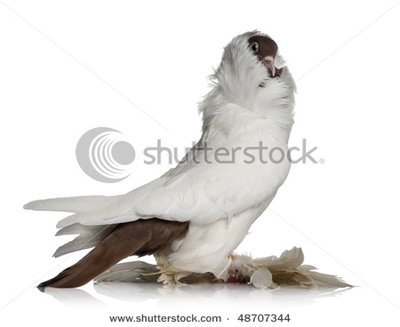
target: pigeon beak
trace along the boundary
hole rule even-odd
[[[264,65],[268,68],[273,78],[274,77],[275,77],[276,72],[276,68],[274,62],[274,58],[271,56],[267,56],[263,58],[262,57],[262,61]]]

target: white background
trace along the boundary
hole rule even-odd
[[[1,211],[1,326],[11,326],[55,324],[59,326],[107,326],[109,314],[170,313],[222,314],[227,324],[232,325],[239,313],[291,313],[293,326],[381,325],[394,326],[400,322],[399,251],[399,142],[400,5],[393,0],[369,1],[199,1],[195,3],[187,1],[22,1],[0,0]],[[250,233],[238,250],[257,256],[276,255],[293,246],[303,247],[306,263],[317,266],[321,272],[336,274],[358,287],[342,292],[313,291],[284,288],[276,290],[256,290],[249,287],[203,287],[176,288],[125,286],[94,286],[90,284],[78,290],[63,290],[52,295],[41,293],[34,288],[41,281],[51,277],[80,258],[83,252],[54,260],[51,256],[56,247],[67,240],[53,237],[56,221],[63,216],[56,213],[36,213],[22,210],[22,204],[34,199],[59,196],[95,194],[116,194],[126,192],[160,175],[170,167],[167,163],[149,166],[136,159],[132,176],[117,184],[104,184],[92,180],[80,170],[74,155],[76,142],[85,131],[100,126],[115,128],[125,134],[137,150],[154,144],[159,137],[165,144],[183,149],[200,136],[201,123],[196,104],[208,90],[207,77],[218,64],[224,47],[235,35],[256,28],[272,36],[277,42],[298,84],[296,119],[290,143],[297,146],[305,137],[311,145],[318,146],[317,157],[325,160],[324,164],[295,165],[272,205],[253,226]]]

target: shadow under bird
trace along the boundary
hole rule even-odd
[[[237,36],[225,47],[220,65],[212,76],[212,88],[202,101],[199,109],[203,116],[202,136],[198,142],[177,166],[158,178],[123,195],[111,196],[82,196],[39,200],[28,203],[23,208],[34,210],[70,212],[69,216],[58,222],[58,235],[78,235],[74,240],[60,247],[55,253],[56,257],[75,251],[95,247],[86,256],[51,279],[41,283],[38,287],[42,290],[46,287],[65,288],[80,287],[128,256],[154,255],[160,270],[159,282],[178,283],[180,279],[194,273],[213,273],[217,279],[228,280],[227,269],[233,259],[232,252],[243,240],[252,224],[268,206],[287,177],[290,167],[290,162],[287,156],[276,162],[265,162],[256,152],[260,143],[269,148],[278,148],[287,154],[289,137],[293,122],[295,84],[287,67],[279,53],[277,44],[268,36],[257,31],[253,31]],[[230,162],[214,159],[221,148],[247,150],[234,152],[234,160]]]

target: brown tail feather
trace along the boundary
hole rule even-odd
[[[189,226],[189,222],[181,222],[169,221],[153,218],[154,219],[139,220],[132,222],[120,224],[90,252],[78,262],[70,267],[64,270],[55,277],[38,285],[39,290],[43,291],[45,287],[66,288],[70,288],[82,286],[123,259],[131,255],[144,255],[151,254],[168,246],[175,240],[183,238],[186,234]]]

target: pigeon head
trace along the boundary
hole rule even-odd
[[[275,67],[275,59],[277,55],[278,49],[277,43],[268,36],[260,35],[256,35],[249,38],[248,41],[249,48],[253,55],[257,57],[257,59],[263,63],[271,77],[280,76],[281,70]]]
[[[273,90],[282,89],[282,92],[292,93],[295,89],[294,82],[284,61],[279,52],[277,43],[267,35],[257,31],[253,31],[244,33],[233,38],[224,49],[220,65],[211,77],[213,82],[218,86],[220,94],[224,96],[227,100],[238,104],[245,107],[250,107],[254,105],[255,101],[260,101],[260,94],[268,95],[270,98],[274,95],[268,90]]]
[[[236,94],[245,91],[248,95],[251,88],[254,93],[259,86],[264,86],[266,81],[281,79],[282,74],[285,69],[285,63],[281,56],[280,56],[277,43],[267,35],[257,31],[252,31],[237,36],[225,47],[220,65],[216,71],[214,76],[222,86]]]
[[[257,31],[251,31],[236,36],[225,46],[220,64],[211,76],[212,88],[199,106],[199,110],[203,113],[203,129],[207,129],[212,123],[218,120],[218,124],[222,125],[227,124],[227,130],[231,130],[230,119],[226,119],[229,110],[234,116],[238,111],[232,108],[236,105],[258,114],[279,125],[289,129],[293,122],[294,94],[296,90],[295,83],[284,60],[280,54],[277,43],[267,35]]]

